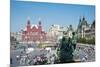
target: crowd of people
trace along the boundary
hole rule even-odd
[[[54,64],[55,62],[56,57],[55,54],[51,54],[51,51],[48,50],[47,53],[39,55],[32,55],[32,53],[28,53],[28,54],[25,52],[21,52],[19,56],[16,56],[16,59],[18,64],[24,66],[22,65],[27,65],[25,66],[30,65],[37,65],[50,64]]]
[[[19,56],[16,56],[16,59],[19,65],[25,65],[23,66],[32,65],[40,65],[49,64],[64,63],[73,62],[78,59],[79,59],[80,62],[93,61],[95,60],[95,50],[94,46],[77,45],[77,38],[75,34],[76,33],[72,33],[73,37],[72,35],[72,38],[66,38],[66,36],[64,36],[61,40],[61,41],[56,48],[57,50],[54,51],[56,51],[54,55],[52,51],[54,50],[50,50],[52,49],[50,48],[52,47],[43,49],[41,48],[42,50],[39,49],[38,47],[39,51],[40,50],[41,53],[42,51],[43,50],[44,52],[44,50],[48,52],[43,54],[37,55],[31,55],[33,54],[28,52],[27,54],[28,49],[27,51],[25,47],[22,49],[24,49],[23,52],[21,52]],[[11,61],[12,63],[12,59],[11,57]]]
[[[95,47],[92,45],[77,45],[77,47],[73,54],[74,55],[74,59],[78,59],[82,62],[88,62],[95,61]]]
[[[21,55],[17,57],[16,55],[17,63],[18,61],[20,65],[37,65],[46,64],[47,62],[47,58],[44,54],[42,55],[32,56],[31,54],[27,54],[25,55]]]

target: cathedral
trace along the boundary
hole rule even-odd
[[[83,37],[87,38],[91,38],[90,37],[92,38],[95,37],[95,20],[90,24],[88,23],[84,16],[81,18],[80,18],[77,30],[78,36],[80,38],[85,38]]]

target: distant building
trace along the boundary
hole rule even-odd
[[[74,31],[72,25],[69,25],[67,32],[67,36],[71,38],[72,38],[72,32]]]
[[[22,32],[22,41],[26,41],[30,42],[28,41],[33,42],[40,41],[44,41],[46,37],[46,33],[47,32],[43,31],[41,23],[41,21],[39,19],[38,25],[31,25],[30,20],[28,18],[27,23],[25,28]]]
[[[48,38],[50,39],[53,40],[53,39],[58,40],[61,39],[63,36],[65,36],[64,33],[66,33],[66,36],[71,38],[72,37],[73,28],[72,28],[72,25],[69,25],[69,27],[66,26],[66,27],[62,27],[63,26],[57,25],[55,24],[51,26],[47,35],[49,34],[49,37]],[[51,36],[51,37],[50,36]],[[49,37],[50,37],[50,38]],[[52,39],[51,38],[52,38]]]
[[[90,23],[90,29],[86,30],[85,33],[85,37],[88,38],[95,38],[95,21],[93,21],[91,25]]]
[[[88,24],[85,18],[85,17],[81,18],[80,18],[77,30],[78,38],[85,38],[83,37],[87,38],[90,37],[88,38],[92,37],[91,38],[94,37],[95,37],[95,20],[92,24]]]
[[[60,32],[59,34],[60,29],[60,25],[54,24],[52,26],[51,24],[49,31],[47,33],[47,40],[50,41],[56,41],[58,36],[59,36]]]
[[[55,24],[50,27],[49,31],[52,32],[52,36],[53,35],[56,36],[54,35],[59,35],[60,27],[60,25],[57,25]]]
[[[16,38],[17,41],[21,41],[22,40],[22,36],[20,32],[12,32],[11,31],[10,36]]]

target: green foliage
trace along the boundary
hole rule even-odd
[[[79,38],[77,42],[79,43],[90,44],[95,44],[95,38],[85,39],[87,38]]]

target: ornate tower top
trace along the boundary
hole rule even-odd
[[[81,22],[81,17],[80,15],[79,22]]]
[[[39,25],[41,25],[41,18],[39,16]]]
[[[31,18],[27,17],[27,24],[30,25],[30,19]]]
[[[85,17],[83,15],[83,20],[85,20]]]
[[[25,30],[29,32],[31,28],[30,22],[30,18],[28,16],[27,18],[27,24]]]

